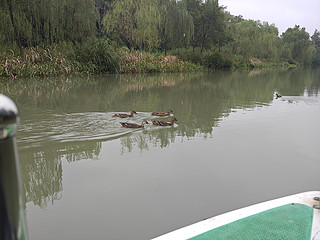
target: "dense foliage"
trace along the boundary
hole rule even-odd
[[[304,28],[297,25],[288,29],[280,35],[276,26],[263,22],[251,20],[246,20],[241,16],[232,16],[224,7],[220,6],[218,0],[97,0],[31,0],[27,1],[11,0],[0,0],[0,75],[4,75],[4,62],[11,56],[22,62],[26,60],[26,55],[41,48],[48,49],[62,50],[59,55],[72,65],[71,69],[82,72],[118,72],[120,68],[122,52],[118,50],[125,47],[132,53],[136,51],[148,53],[160,53],[166,56],[168,52],[177,56],[181,59],[212,68],[249,67],[257,67],[260,62],[284,63],[299,65],[320,65],[320,34],[316,29],[311,38]],[[38,54],[42,55],[44,50],[39,50]]]

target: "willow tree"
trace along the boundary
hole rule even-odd
[[[14,41],[20,50],[21,55],[23,55],[23,47],[42,45],[48,45],[66,40],[67,41],[77,42],[82,41],[89,37],[94,37],[96,30],[95,22],[97,14],[94,3],[94,0],[67,0],[63,1],[55,0],[31,0],[27,1],[9,0],[0,0],[0,18],[1,22],[0,33],[1,37],[0,38],[1,44],[8,45]]]
[[[190,14],[192,16],[194,27],[194,34],[191,40],[191,44],[193,48],[194,51],[195,47],[199,46],[198,32],[199,28],[198,27],[200,19],[202,14],[201,12],[201,8],[202,0],[183,0],[186,5],[187,10]]]
[[[95,26],[97,16],[95,7],[94,0],[67,0],[68,4],[66,10],[65,8],[63,20],[65,32],[65,38],[73,42],[81,42],[88,38],[95,36],[96,30],[96,24]]]
[[[161,24],[159,30],[160,37],[161,43],[161,49],[165,51],[166,56],[167,49],[171,49],[175,47],[185,47],[189,45],[194,32],[194,28],[193,21],[192,17],[188,11],[187,12],[186,4],[182,2],[177,2],[173,0],[162,0],[160,3],[161,20]]]
[[[281,43],[280,39],[278,36],[278,28],[273,24],[269,25],[268,22],[265,22],[261,23],[257,20],[258,33],[254,47],[255,49],[254,56],[261,59],[271,60],[276,61],[280,59],[280,58],[281,50],[280,52],[281,46],[280,48]]]
[[[159,26],[160,46],[161,49],[164,50],[166,56],[168,46],[173,39],[174,27],[173,20],[174,12],[173,7],[176,2],[175,1],[167,0],[160,0],[160,6],[159,8],[161,16],[161,23]]]
[[[175,39],[176,39],[175,43],[176,47],[185,47],[189,45],[190,41],[194,34],[194,26],[193,19],[191,15],[188,11],[185,3],[183,2],[177,2],[177,10],[175,26],[176,31],[175,34]]]
[[[313,65],[320,65],[320,32],[316,29],[314,32],[314,33],[311,37],[312,42],[316,50],[316,54],[313,61]]]
[[[138,48],[142,48],[148,50],[153,50],[159,46],[159,35],[158,28],[160,24],[160,19],[159,4],[158,0],[140,0],[137,11],[135,15],[137,25],[135,37],[135,41]]]
[[[103,18],[108,11],[111,10],[112,5],[114,1],[115,0],[95,0],[95,6],[97,10],[98,14],[98,17],[96,22],[97,30],[98,34],[102,34],[102,31],[103,27],[102,22]]]
[[[201,49],[201,53],[205,47],[209,47],[213,45],[218,45],[223,37],[225,28],[224,25],[224,21],[223,8],[218,5],[218,0],[206,0],[201,6],[201,16],[197,23],[197,30],[198,28],[197,34]]]
[[[225,10],[224,9],[224,13],[225,37],[221,43],[219,47],[221,47],[219,49],[220,51],[222,47],[224,49],[222,50],[231,54],[233,53],[232,44],[236,39],[237,38],[236,33],[236,24],[244,20],[242,15],[235,16],[233,15],[229,12]]]
[[[184,0],[187,6],[188,11],[189,11],[193,18],[194,24],[194,37],[192,43],[193,47],[197,47],[197,46],[201,47],[201,53],[204,48],[213,46],[214,45],[219,45],[224,37],[225,26],[224,21],[224,14],[223,12],[224,8],[219,6],[218,0],[207,0],[203,1],[199,0]]]
[[[293,59],[303,65],[310,65],[316,53],[316,49],[315,48],[311,43],[309,33],[307,32],[306,31],[304,27],[300,28],[300,26],[296,24],[294,28],[288,28],[281,36],[284,43],[292,47],[292,51],[291,54]]]
[[[111,10],[107,12],[102,22],[106,30],[108,36],[119,37],[131,51],[132,47],[133,49],[134,44],[135,36],[134,37],[136,27],[136,23],[135,14],[139,0],[119,0],[114,2]]]
[[[256,52],[257,45],[260,43],[258,42],[259,36],[259,29],[258,24],[256,21],[252,20],[242,20],[244,21],[237,22],[235,25],[234,33],[233,38],[233,42],[228,45],[231,45],[233,55],[234,54],[241,55],[245,58],[249,58],[254,56]]]
[[[24,43],[23,42],[24,39],[23,34],[24,34],[23,29],[23,23],[27,21],[24,13],[23,15],[23,6],[19,1],[15,0],[0,0],[0,19],[1,23],[0,32],[0,36],[1,44],[5,45],[10,44],[14,41],[18,48],[22,57],[24,56],[23,47]]]
[[[111,10],[107,12],[103,20],[103,24],[109,37],[120,38],[125,45],[130,49],[134,48],[151,50],[159,46],[159,38],[158,27],[160,23],[160,16],[158,0],[118,0],[115,1]]]

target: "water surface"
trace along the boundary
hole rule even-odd
[[[30,238],[34,240],[53,239],[88,239],[133,240],[149,239],[211,216],[252,204],[291,194],[311,190],[319,190],[320,180],[320,126],[320,70],[293,70],[291,71],[194,73],[135,76],[112,76],[108,75],[80,78],[43,79],[11,82],[0,82],[0,90],[15,101],[20,111],[21,123],[17,138],[26,203],[27,218]],[[121,127],[120,120],[140,123],[145,120],[161,119],[150,115],[154,111],[166,111],[172,108],[178,121],[173,127],[158,127],[150,125],[143,129],[129,129]],[[138,111],[136,115],[128,120],[112,118],[114,112],[128,112],[132,110]],[[275,100],[275,92],[281,93],[283,97]]]

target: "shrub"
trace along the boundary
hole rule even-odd
[[[107,42],[106,40],[99,39],[97,40],[91,40],[83,44],[77,46],[75,52],[75,59],[82,64],[86,64],[91,67],[88,69],[91,73],[92,69],[94,73],[99,73],[106,72],[115,73],[119,72],[120,66],[120,57]]]
[[[203,58],[202,53],[201,55],[200,49],[196,48],[197,49],[189,48],[187,49],[177,49],[170,52],[170,54],[177,56],[182,60],[185,61],[191,62],[195,64],[202,64]]]
[[[121,73],[147,73],[168,72],[191,71],[200,70],[201,68],[200,66],[180,60],[177,56],[163,56],[158,54],[154,54],[138,52],[134,52],[127,54],[123,55],[121,62]]]
[[[220,54],[216,52],[212,53],[209,53],[204,56],[204,60],[203,63],[207,68],[214,69],[228,69],[232,67],[232,61],[224,57]]]

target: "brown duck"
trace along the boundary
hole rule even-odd
[[[153,125],[160,126],[171,126],[173,125],[175,121],[179,121],[175,118],[172,118],[170,122],[155,120],[152,121]]]
[[[276,93],[276,99],[280,98],[281,97],[282,97],[280,94]]]
[[[143,121],[141,125],[135,123],[121,122],[120,123],[123,127],[130,128],[144,128],[144,125],[149,123],[147,121]]]
[[[152,112],[152,115],[155,116],[168,116],[172,113],[174,112],[170,109],[170,111],[169,109],[167,113],[165,112]]]
[[[117,113],[112,116],[113,117],[118,117],[122,118],[133,117],[133,114],[136,114],[136,111],[131,111],[131,113],[129,114],[121,113]]]

